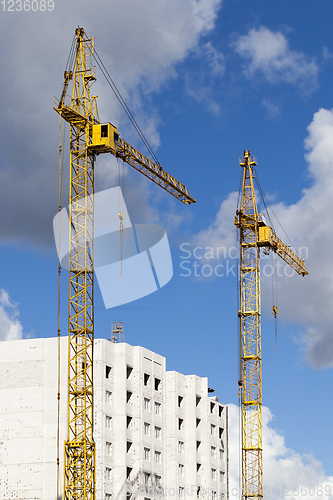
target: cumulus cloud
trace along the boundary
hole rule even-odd
[[[158,111],[150,105],[149,94],[157,91],[164,82],[175,77],[177,64],[185,59],[189,52],[197,47],[201,36],[213,29],[218,9],[222,0],[119,0],[107,3],[97,0],[93,3],[79,0],[57,0],[53,12],[38,12],[29,16],[29,24],[22,15],[2,16],[0,35],[2,49],[0,53],[1,66],[7,70],[1,74],[0,91],[7,98],[3,99],[0,126],[2,144],[0,160],[0,211],[6,216],[1,218],[0,227],[1,240],[8,242],[19,240],[29,241],[39,245],[52,243],[52,220],[57,207],[58,161],[58,136],[59,118],[52,109],[52,95],[60,97],[63,84],[63,73],[75,29],[78,24],[96,37],[95,44],[97,51],[154,147],[158,146],[159,140],[157,129],[159,122]],[[124,139],[141,149],[141,144],[134,144],[131,130],[110,89],[100,76],[92,88],[93,92],[99,95],[100,118],[115,123]],[[63,133],[68,145],[69,126]],[[64,188],[68,182],[68,177],[64,178]],[[68,165],[68,151],[64,160]],[[111,181],[107,174],[106,183]]]
[[[333,159],[331,153],[331,144],[333,132],[333,110],[320,109],[314,116],[312,121],[308,128],[308,135],[305,140],[306,158],[308,165],[308,172],[313,182],[312,186],[303,192],[303,196],[298,202],[291,206],[281,203],[275,206],[274,209],[287,233],[291,235],[296,248],[303,247],[308,255],[307,266],[310,273],[299,286],[295,279],[283,275],[279,281],[279,287],[285,291],[279,294],[281,298],[281,305],[289,319],[304,326],[306,332],[303,337],[307,360],[313,366],[319,368],[333,365],[332,305],[333,295],[333,267],[331,259],[331,251],[333,243],[333,224],[331,214],[331,204],[333,188]]]
[[[308,128],[308,135],[305,141],[307,172],[312,185],[303,191],[299,200],[290,206],[283,202],[272,204],[273,211],[301,257],[306,259],[309,275],[303,278],[292,273],[291,269],[278,258],[274,259],[277,267],[278,303],[281,319],[300,325],[303,329],[301,340],[307,362],[314,368],[333,367],[333,347],[332,314],[333,290],[333,265],[331,256],[333,245],[333,223],[332,214],[333,172],[332,140],[333,134],[333,110],[319,109]],[[210,226],[193,237],[193,244],[205,247],[224,247],[228,249],[235,244],[233,220],[236,206],[236,193],[231,193],[222,203],[219,211],[214,221]],[[271,298],[271,261],[262,256],[262,311],[270,313],[272,305]],[[272,216],[273,223],[278,236],[288,244],[287,238]]]
[[[7,291],[3,289],[0,289],[0,341],[17,340],[22,339],[23,333],[23,328],[19,320],[19,312],[17,306],[17,304],[12,302]]]
[[[238,193],[232,191],[228,196],[221,204],[220,208],[215,218],[215,219],[209,227],[200,231],[200,232],[193,236],[193,244],[197,246],[208,247],[212,247],[215,249],[221,248],[222,249],[229,249],[235,245],[235,228],[233,224],[233,220],[235,213],[237,202]],[[216,249],[214,253],[215,256],[219,255]]]
[[[251,29],[247,35],[240,36],[233,44],[235,50],[242,58],[247,60],[248,62],[244,69],[244,74],[249,78],[253,78],[261,74],[265,78],[271,83],[276,83],[285,82],[299,86],[306,93],[314,90],[317,85],[318,67],[314,59],[311,59],[301,52],[291,50],[288,41],[283,33],[270,31],[267,27],[262,26],[258,29]]]
[[[262,423],[263,429],[263,459],[264,481],[264,496],[276,500],[283,498],[294,500],[298,497],[308,500],[312,499],[319,500],[324,497],[333,498],[333,477],[325,475],[322,463],[310,455],[302,455],[287,447],[283,435],[271,427],[273,416],[268,407],[263,407]],[[230,486],[229,490],[231,499],[237,499],[240,485],[239,480],[240,463],[239,408],[235,405],[229,404],[229,438],[230,468]]]

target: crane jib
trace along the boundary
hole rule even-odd
[[[161,187],[169,192],[186,204],[197,203],[186,187],[162,168],[161,166],[157,165],[134,148],[121,139],[119,138],[116,147],[116,155],[148,177]],[[182,196],[181,198],[172,190],[168,189],[168,186],[175,189]],[[146,172],[142,171],[146,168]]]

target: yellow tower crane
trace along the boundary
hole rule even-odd
[[[260,251],[262,247],[270,249],[276,253],[300,275],[304,276],[308,274],[305,264],[293,251],[278,238],[272,228],[266,224],[262,214],[258,213],[255,188],[255,173],[256,159],[252,157],[250,151],[244,151],[244,157],[240,159],[240,165],[243,169],[241,195],[241,200],[236,212],[234,223],[239,230],[240,256],[240,309],[238,313],[240,320],[241,377],[238,383],[240,392],[241,405],[242,461],[242,500],[260,500],[263,496],[262,439],[262,388],[261,365],[261,302],[260,279]],[[277,307],[275,309],[274,314],[277,314]]]
[[[91,87],[96,79],[95,68],[92,63],[93,57],[104,73],[109,76],[94,50],[94,38],[84,32],[83,28],[76,28],[69,59],[69,65],[66,69],[63,91],[60,100],[54,99],[54,108],[64,120],[70,124],[70,182],[69,217],[70,221],[69,314],[68,399],[68,429],[64,457],[64,500],[95,500],[95,446],[93,434],[93,351],[94,325],[93,289],[94,279],[94,255],[93,251],[94,209],[93,203],[94,187],[94,158],[101,153],[110,153],[126,162],[185,204],[195,203],[194,199],[185,186],[165,171],[157,161],[151,161],[121,139],[115,126],[109,123],[100,124],[97,106],[97,96],[91,96]],[[66,95],[70,80],[74,81],[71,95]]]

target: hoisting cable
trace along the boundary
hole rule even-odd
[[[290,245],[293,249],[294,253],[300,258],[295,246],[293,244],[291,240],[284,229],[273,209],[269,202],[265,197],[261,188],[259,181],[258,176],[256,176],[256,180],[264,206],[265,206],[266,213],[269,221],[272,228],[274,230],[273,224],[270,216],[268,210],[267,205],[272,212],[275,218],[282,230],[290,244]]]
[[[66,100],[67,94],[66,94],[69,82],[69,80],[71,80],[73,76],[72,65],[73,67],[74,49],[74,38],[72,44],[70,51],[66,65],[66,69],[64,73],[64,76],[65,80],[63,85],[61,97],[59,101],[58,102],[58,109],[59,111],[66,102]]]
[[[124,209],[123,202],[122,204],[121,199],[124,202],[124,163],[122,160],[122,177],[121,175],[120,168],[120,164],[118,158],[117,159],[118,164],[119,184],[119,210],[118,214],[120,223],[119,231],[120,235],[120,277],[123,278],[123,236],[124,224],[123,226],[124,215],[123,211]],[[121,193],[123,193],[123,196],[121,196]]]
[[[66,71],[70,71],[73,70],[73,66],[75,54],[75,47],[76,39],[75,35],[74,35],[71,46],[65,69]]]
[[[239,287],[240,281],[240,265],[239,244],[239,240],[238,235],[239,231],[236,227],[236,233],[237,255],[237,278],[236,287],[237,303],[238,319],[239,317],[238,326],[238,333],[239,331],[238,340],[238,366],[239,380],[241,380],[241,346],[241,320],[240,299]]]
[[[261,198],[262,202],[264,206],[267,218],[269,222],[269,225],[273,228],[272,220],[268,211],[268,207],[267,205],[268,203],[264,195],[263,191],[261,187],[257,173],[255,171],[255,179]]]
[[[58,267],[58,317],[57,324],[58,322],[57,335],[57,437],[56,435],[57,456],[56,460],[57,474],[56,484],[57,494],[56,498],[60,499],[60,400],[61,378],[61,221],[62,199],[62,167],[64,155],[65,139],[66,135],[64,132],[64,145],[62,145],[62,117],[60,112],[59,153],[59,198],[58,202],[59,220],[58,250],[59,254]],[[75,37],[74,35],[65,69],[65,73],[72,70],[75,56]],[[64,126],[66,130],[66,120]]]
[[[239,201],[241,196],[242,182],[243,178],[242,180],[242,175],[240,179],[239,189],[237,203],[237,210],[239,210]]]
[[[278,351],[278,328],[277,317],[279,313],[278,309],[277,288],[277,278],[276,274],[275,257],[276,259],[275,253],[271,252],[272,278],[272,304],[273,302],[272,311],[273,316],[274,314],[275,332],[275,348],[276,354]]]
[[[242,476],[241,472],[242,460],[242,424],[241,426],[242,418],[242,404],[241,406],[243,388],[242,383],[242,364],[241,360],[242,354],[242,334],[241,323],[242,319],[240,307],[240,295],[239,291],[240,275],[240,266],[239,243],[239,232],[237,228],[236,228],[237,261],[237,272],[236,291],[237,299],[238,323],[238,371],[239,375],[238,386],[239,410],[239,443],[238,447],[239,453],[239,487],[240,499],[242,496]],[[239,206],[239,200],[238,198],[237,207]],[[241,183],[240,188],[241,190]]]
[[[161,166],[155,155],[152,149],[132,114],[125,102],[114,82],[104,65],[95,49],[93,56],[95,61],[115,95],[128,117],[144,144],[147,149],[152,157],[156,165]]]
[[[273,312],[275,320],[275,352],[278,353],[278,344],[277,327],[277,322],[278,308],[275,306],[273,306]]]
[[[61,372],[61,366],[60,362],[61,358],[61,350],[60,352],[61,344],[61,221],[62,199],[62,163],[64,151],[62,144],[62,118],[60,113],[60,129],[59,152],[59,207],[58,205],[59,213],[59,231],[58,250],[59,254],[58,269],[58,323],[57,356],[57,415],[57,457],[56,461],[57,467],[57,499],[60,498],[60,390],[61,382],[60,378]]]
[[[277,296],[277,287],[276,266],[274,261],[273,263],[273,257],[271,251],[272,273],[272,299],[273,303],[272,310],[272,314],[274,315],[275,331],[275,351],[278,352],[278,345],[277,338],[278,328],[277,317],[279,313],[278,309]],[[258,178],[258,175],[255,176],[257,186],[264,206],[268,221],[269,221],[269,225],[273,228],[273,224],[268,210],[268,205],[271,210],[279,224],[292,246],[292,242],[284,230],[282,226],[272,208],[268,201],[265,197]]]

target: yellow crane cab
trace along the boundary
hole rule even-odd
[[[117,150],[118,141],[119,137],[119,134],[115,126],[110,123],[104,123],[102,124],[97,124],[92,126],[92,141],[89,145],[89,148],[98,154],[101,153],[108,153],[106,152],[115,153]]]

